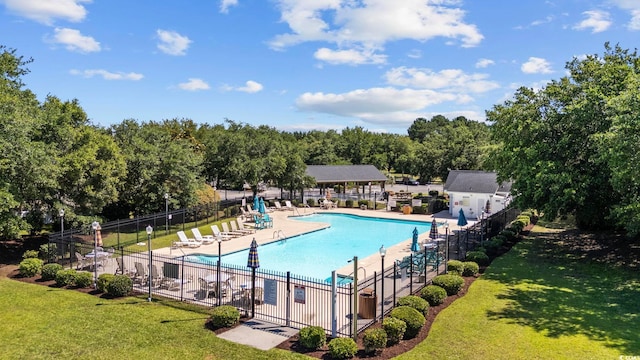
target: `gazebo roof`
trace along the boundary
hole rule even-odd
[[[371,182],[377,182],[386,181],[387,177],[373,165],[308,165],[307,167],[306,174],[316,179],[316,183],[333,183],[356,182],[360,183]]]

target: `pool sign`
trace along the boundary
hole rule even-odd
[[[305,286],[299,285],[294,285],[294,302],[296,303],[305,304]]]
[[[270,305],[277,305],[277,281],[273,279],[265,279],[264,282],[264,303]]]

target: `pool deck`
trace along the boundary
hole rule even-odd
[[[326,210],[318,208],[306,208],[302,207],[294,210],[273,211],[268,214],[273,218],[274,227],[258,230],[253,234],[238,237],[222,242],[221,247],[223,255],[249,248],[251,242],[254,237],[259,245],[265,244],[279,240],[283,236],[290,237],[323,229],[329,226],[329,224],[294,220],[295,216],[302,216],[317,213],[341,213],[369,217],[427,222],[430,223],[434,218],[430,215],[423,215],[405,214],[383,210],[369,210],[338,208]],[[203,245],[197,248],[180,247],[176,249],[170,247],[154,250],[158,254],[170,256],[179,256],[193,254],[202,254],[217,255],[218,249],[217,243],[207,245]],[[387,249],[385,260],[387,266],[391,264],[393,260],[400,259],[410,254],[411,235],[407,239]],[[358,268],[364,268],[367,274],[371,274],[375,271],[379,271],[381,263],[379,254],[375,253],[367,257],[358,259]],[[452,217],[444,211],[435,215],[436,221],[439,223],[448,222],[450,230],[457,229],[457,218]],[[351,276],[353,272],[353,264],[348,263],[343,267],[336,270],[339,275]],[[428,232],[418,234],[420,243],[428,238]],[[444,227],[440,226],[439,231],[444,235]],[[203,231],[203,235],[212,233]],[[190,230],[186,234],[190,237]],[[343,255],[349,257],[349,253]],[[473,221],[469,221],[471,226]]]

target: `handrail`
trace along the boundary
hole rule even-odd
[[[284,230],[277,230],[273,232],[272,239],[285,239],[287,238],[283,231]]]

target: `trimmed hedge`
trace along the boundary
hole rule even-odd
[[[476,275],[479,271],[479,266],[476,262],[468,261],[463,263],[464,267],[464,269],[462,273],[462,276],[469,277]]]
[[[383,328],[378,328],[374,329],[369,329],[364,332],[363,337],[363,342],[365,349],[365,353],[370,354],[374,353],[378,350],[385,348],[387,343],[387,334]]]
[[[230,327],[238,323],[240,318],[240,313],[236,307],[229,305],[220,305],[222,306],[215,307],[212,311],[211,320],[212,324],[215,328],[219,328]]]
[[[47,281],[54,280],[58,271],[63,270],[63,266],[59,264],[55,263],[51,263],[43,266],[41,270],[41,276],[42,280]]]
[[[115,274],[106,273],[102,273],[104,274],[99,275],[97,281],[97,289],[101,292],[106,292],[107,285],[115,278]]]
[[[39,254],[40,253],[36,250],[28,250],[24,252],[22,256],[23,259],[32,258],[38,258]]]
[[[326,344],[326,336],[325,332],[323,328],[319,326],[309,326],[301,329],[299,333],[299,342],[301,346],[307,349],[314,350],[320,349],[322,347]]]
[[[396,301],[398,306],[409,306],[415,309],[421,313],[426,316],[428,312],[429,308],[429,303],[424,299],[420,297],[413,295],[409,295],[400,298]]]
[[[432,284],[442,287],[446,292],[448,296],[456,295],[462,288],[464,284],[464,279],[460,275],[448,274],[443,275],[438,275],[432,279]]]
[[[352,358],[356,354],[358,349],[355,341],[351,338],[334,338],[329,342],[328,346],[330,355],[332,359],[343,359]]]
[[[449,260],[447,264],[447,271],[451,273],[460,274],[462,274],[464,267],[462,261],[456,260]]]
[[[471,261],[476,263],[479,265],[485,266],[489,265],[489,258],[487,254],[485,252],[481,251],[471,251],[467,253],[466,258],[467,261]]]
[[[83,271],[79,272],[77,272],[74,278],[74,283],[77,287],[84,288],[90,287],[93,283],[93,274],[89,272]]]
[[[75,279],[77,272],[75,269],[64,269],[57,272],[55,278],[56,285],[61,287],[66,286],[74,285],[75,283]]]
[[[398,343],[403,338],[406,331],[407,326],[405,322],[399,319],[391,317],[386,317],[382,323],[382,327],[387,335],[387,341],[389,345],[393,345]]]
[[[434,285],[428,285],[421,290],[421,296],[424,300],[428,302],[430,306],[435,306],[439,305],[443,303],[447,296],[446,290],[440,286]]]
[[[133,288],[133,280],[126,275],[115,275],[113,279],[107,284],[106,289],[108,294],[114,297],[120,297],[128,295]]]
[[[21,261],[19,265],[19,272],[21,276],[26,277],[33,277],[40,273],[43,266],[43,261],[37,258],[28,258]]]
[[[409,339],[414,338],[418,334],[420,330],[424,325],[426,321],[425,317],[421,313],[415,309],[411,307],[407,306],[400,306],[395,308],[390,312],[390,316],[397,319],[404,321],[407,327],[404,335],[404,339]]]

